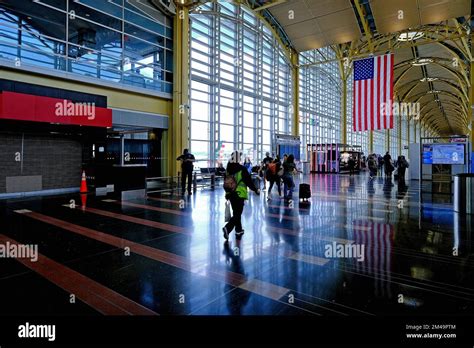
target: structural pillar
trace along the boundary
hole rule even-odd
[[[347,144],[347,78],[346,67],[344,63],[347,58],[343,59],[341,51],[337,51],[340,53],[337,55],[339,59],[338,61],[341,80],[342,85],[341,98],[342,109],[341,122],[341,135],[340,139],[342,144]]]
[[[298,94],[299,88],[299,80],[300,76],[299,65],[299,56],[296,51],[292,50],[291,55],[291,60],[293,72],[293,86],[292,93],[293,93],[291,114],[292,118],[292,132],[293,136],[299,136],[299,92]]]
[[[470,125],[470,133],[471,155],[471,166],[470,171],[474,173],[474,63],[471,59],[470,74],[471,83],[470,104],[470,108],[468,112],[468,117],[470,117],[470,122],[468,121]],[[474,55],[474,34],[471,34],[471,54]]]
[[[178,165],[176,158],[181,154],[183,149],[189,147],[188,134],[188,121],[190,109],[189,98],[189,55],[190,51],[189,46],[190,35],[189,18],[189,9],[185,6],[180,6],[178,4],[176,13],[173,24],[174,31],[173,36],[173,56],[173,111],[170,130],[169,128],[170,135],[168,138],[168,158],[169,168],[168,175],[173,176],[177,175],[178,171]]]
[[[410,146],[410,122],[411,122],[410,118],[407,117],[407,145]]]
[[[369,133],[369,154],[372,154],[374,152],[373,145],[374,140],[373,139],[373,130],[370,130]]]
[[[386,147],[385,151],[389,151],[390,153],[390,143],[391,145],[390,138],[390,129],[387,129],[386,132],[386,140],[385,138],[386,142]]]
[[[342,134],[341,135],[341,139],[343,144],[347,144],[347,79],[344,73],[342,80],[342,125],[341,130]]]
[[[120,135],[120,166],[124,166],[125,164],[125,138],[123,133],[121,134]]]
[[[401,156],[402,154],[402,117],[401,113],[399,113],[398,118],[398,135],[397,133],[398,139],[398,155]]]
[[[416,135],[417,127],[416,121],[415,119],[413,123],[414,137],[414,143],[418,143],[417,138],[417,133]]]

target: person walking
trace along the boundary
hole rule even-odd
[[[226,177],[224,183],[224,188],[226,192],[225,198],[230,202],[232,209],[232,216],[225,226],[222,229],[225,240],[228,241],[230,233],[235,229],[237,241],[241,239],[244,233],[242,226],[241,218],[243,211],[245,202],[248,198],[248,192],[247,188],[249,188],[258,195],[260,195],[260,189],[255,186],[246,168],[240,164],[240,158],[241,154],[236,150],[232,155],[226,169]]]
[[[264,189],[265,191],[266,187],[266,181],[267,174],[266,172],[269,164],[273,162],[273,158],[271,157],[269,152],[266,152],[266,156],[263,160],[261,164],[262,165],[261,168],[263,176],[264,184],[263,190]]]
[[[394,169],[394,167],[392,163],[392,159],[388,151],[387,151],[383,158],[384,168],[385,176],[387,177],[391,176]]]
[[[184,195],[186,186],[186,178],[187,180],[187,187],[188,195],[192,195],[191,189],[192,175],[195,159],[194,155],[191,154],[188,149],[184,149],[183,154],[177,157],[177,161],[181,161],[181,194]]]
[[[291,153],[283,164],[284,174],[283,172],[284,194],[284,198],[289,202],[293,201],[292,200],[292,195],[295,184],[294,183],[293,176],[296,171],[296,166],[294,162],[294,155],[292,154]]]
[[[368,160],[368,166],[370,178],[371,180],[375,177],[377,176],[378,164],[378,162],[374,153],[373,155],[369,155]]]
[[[271,192],[274,185],[276,182],[279,197],[281,197],[281,180],[279,175],[278,174],[282,165],[279,156],[277,155],[275,159],[274,159],[272,163],[268,164],[267,173],[267,180],[268,180],[270,184],[268,190],[267,199],[271,201]]]
[[[246,157],[243,165],[247,170],[250,175],[252,170],[252,165],[251,161],[249,157]]]
[[[406,156],[399,156],[397,162],[398,174],[398,178],[399,182],[405,182],[405,174],[406,170],[409,166],[409,165],[405,157]]]
[[[350,156],[348,160],[348,164],[350,175],[351,177],[354,173],[356,163],[353,157],[354,156]]]

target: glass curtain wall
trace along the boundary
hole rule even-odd
[[[341,143],[341,98],[342,88],[339,70],[337,61],[329,63],[317,64],[300,68],[299,95],[299,105],[300,111],[299,115],[300,123],[299,127],[302,147],[301,150],[303,161],[307,161],[306,144],[333,143]],[[300,64],[315,63],[335,58],[335,52],[329,47],[305,52],[300,54],[299,60]]]
[[[353,129],[354,125],[353,120],[353,73],[347,78],[347,94],[346,98],[347,102],[347,121],[348,121],[346,137],[348,145],[354,145],[361,146],[361,150],[366,157],[369,153],[369,132],[354,132]]]
[[[172,20],[157,9],[147,0],[100,0],[1,0],[0,5],[0,58],[14,62],[16,66],[34,66],[83,76],[87,78],[105,80],[116,83],[168,93],[172,93],[173,69],[173,61]]]
[[[290,134],[292,129],[291,118],[292,92],[292,69],[277,40],[263,22],[245,7],[228,2],[216,2],[203,5],[191,12],[190,102],[189,125],[190,148],[197,160],[200,167],[211,167],[221,162],[225,163],[233,150],[241,150],[253,163],[263,159],[265,152],[273,152],[273,138],[275,134]]]

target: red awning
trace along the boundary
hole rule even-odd
[[[112,127],[112,110],[105,108],[97,107],[92,103],[74,103],[69,100],[46,97],[12,92],[4,91],[0,93],[0,119],[39,122],[44,122],[60,124],[89,126],[94,127]]]

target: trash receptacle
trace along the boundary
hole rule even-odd
[[[454,176],[454,211],[460,213],[470,214],[474,214],[474,174],[462,173],[464,174],[458,174]]]

